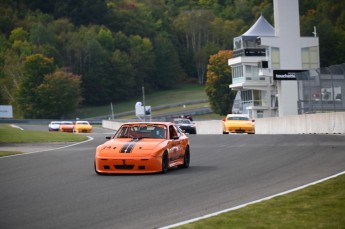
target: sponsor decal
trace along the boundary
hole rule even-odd
[[[306,70],[273,70],[273,79],[276,80],[296,80],[296,73],[299,73],[304,71]]]

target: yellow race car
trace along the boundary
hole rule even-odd
[[[79,133],[88,133],[92,132],[92,125],[87,121],[76,121],[76,122],[74,126],[74,132]]]
[[[239,114],[228,114],[224,120],[223,121],[223,134],[236,133],[243,133],[254,134],[255,132],[255,124],[254,120],[250,120],[248,116],[247,115]]]

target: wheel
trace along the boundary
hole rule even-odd
[[[223,131],[223,134],[230,134],[227,132]]]
[[[162,157],[162,173],[165,174],[168,172],[168,153],[166,152],[165,151]]]
[[[187,146],[184,156],[184,163],[178,167],[182,168],[189,168],[190,160],[190,151],[188,146]]]

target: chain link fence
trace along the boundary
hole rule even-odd
[[[309,70],[296,74],[296,77],[298,85],[298,114],[313,113],[336,112],[345,111],[345,63],[342,64],[334,65],[327,67]]]

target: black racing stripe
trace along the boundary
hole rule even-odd
[[[132,139],[121,148],[120,153],[130,153],[133,149],[133,148],[136,143],[137,142],[141,140],[139,139]]]
[[[120,153],[126,153],[126,151],[128,147],[131,143],[131,142],[135,140],[133,139],[128,142],[121,148]]]
[[[126,153],[131,153],[131,152],[136,144],[136,143],[140,141],[142,139],[135,139],[135,141],[132,141],[130,145],[128,147]]]

